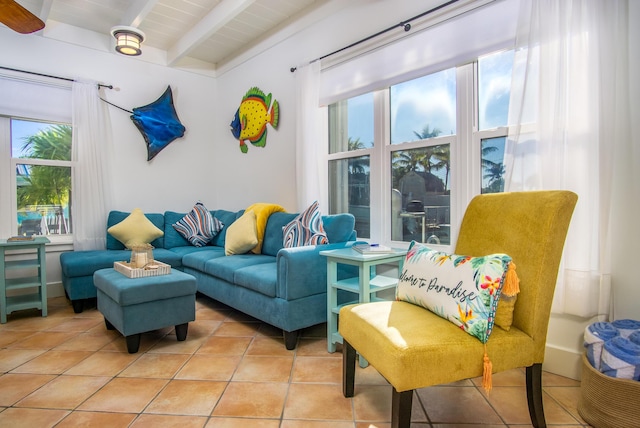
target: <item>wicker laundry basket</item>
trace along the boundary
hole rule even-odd
[[[581,394],[578,404],[578,412],[585,421],[596,428],[625,428],[640,427],[640,381],[615,378],[604,375],[592,366],[585,355],[583,355],[583,365],[581,385]]]

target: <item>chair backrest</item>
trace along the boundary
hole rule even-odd
[[[536,361],[543,362],[549,317],[561,258],[565,240],[570,221],[578,196],[571,191],[530,191],[479,195],[472,199],[463,218],[455,250],[456,254],[479,256],[497,253],[505,253],[512,257],[520,282],[520,292],[515,306],[513,325],[531,336],[534,340],[536,352]]]

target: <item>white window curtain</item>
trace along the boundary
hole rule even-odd
[[[628,144],[630,132],[629,101],[627,1],[607,0],[523,0],[519,25],[509,113],[510,130],[505,151],[506,160],[505,190],[567,189],[576,192],[579,198],[567,239],[552,311],[584,317],[606,316],[610,309],[610,277],[612,176],[614,155],[624,144]]]
[[[295,73],[296,83],[296,109],[297,113],[296,136],[296,169],[298,210],[302,211],[315,201],[319,201],[321,207],[327,207],[327,170],[326,161],[327,149],[323,139],[324,132],[322,128],[323,124],[322,113],[326,109],[319,107],[320,69],[320,61],[315,61],[308,65],[298,68]]]
[[[106,229],[108,210],[112,205],[112,192],[110,184],[110,173],[109,162],[111,158],[112,145],[110,117],[106,104],[100,98],[97,82],[75,81],[72,87],[72,123],[73,127],[72,158],[75,164],[72,175],[72,188],[73,194],[72,205],[74,250],[104,249],[106,244]]]

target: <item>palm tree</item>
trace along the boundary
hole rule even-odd
[[[415,131],[413,131],[414,133],[420,140],[425,139],[432,138],[436,137],[441,134],[442,131],[437,128],[431,129],[429,124],[427,124],[420,133]]]
[[[349,160],[349,167],[350,173],[355,174],[365,174],[365,167],[369,167],[368,157],[360,157],[358,158],[353,158]],[[359,137],[354,140],[350,137],[348,139],[348,151],[360,150],[366,148],[364,144],[361,142]]]
[[[445,168],[445,174],[444,191],[446,192],[448,188],[448,179],[450,172],[450,149],[448,145],[441,145],[437,146],[432,146],[432,156],[437,160],[432,166],[436,171]]]
[[[495,193],[502,192],[504,188],[504,178],[503,178],[506,168],[502,162],[493,162],[487,158],[489,154],[498,150],[498,148],[494,146],[484,146],[481,150],[481,165],[485,172],[482,179],[488,179],[487,187],[483,189],[482,193]]]
[[[504,181],[505,167],[503,163],[495,163],[491,162],[491,166],[485,168],[486,173],[483,176],[484,179],[488,179],[488,183],[487,188],[483,189],[483,193],[498,193],[504,191]]]
[[[350,136],[348,139],[348,151],[352,151],[357,150],[364,149],[366,148],[364,144],[360,141],[360,137],[359,137],[354,140]]]
[[[28,176],[24,177],[24,184],[17,189],[18,207],[22,208],[28,205],[54,205],[62,207],[68,205],[71,188],[71,171],[69,167],[46,166],[40,165],[30,165]],[[62,160],[71,161],[71,142],[72,130],[70,125],[52,125],[52,126],[33,135],[26,137],[21,150],[28,154],[22,158],[35,159]]]
[[[423,128],[422,132],[413,131],[415,136],[420,140],[432,138],[437,137],[442,131],[436,128],[430,129],[429,123]],[[424,166],[427,173],[431,174],[431,166],[432,168],[431,160],[432,156],[434,156],[436,148],[434,146],[425,148],[425,155]]]

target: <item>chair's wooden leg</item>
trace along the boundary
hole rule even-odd
[[[356,352],[354,348],[345,340],[343,340],[343,392],[344,397],[353,397],[354,395],[355,372],[356,356]]]
[[[526,368],[526,387],[528,406],[531,420],[534,428],[546,428],[546,423],[544,414],[542,392],[542,364],[538,363]]]
[[[393,387],[392,396],[392,409],[391,428],[409,428],[411,424],[411,416],[412,406],[413,390],[399,392]]]

